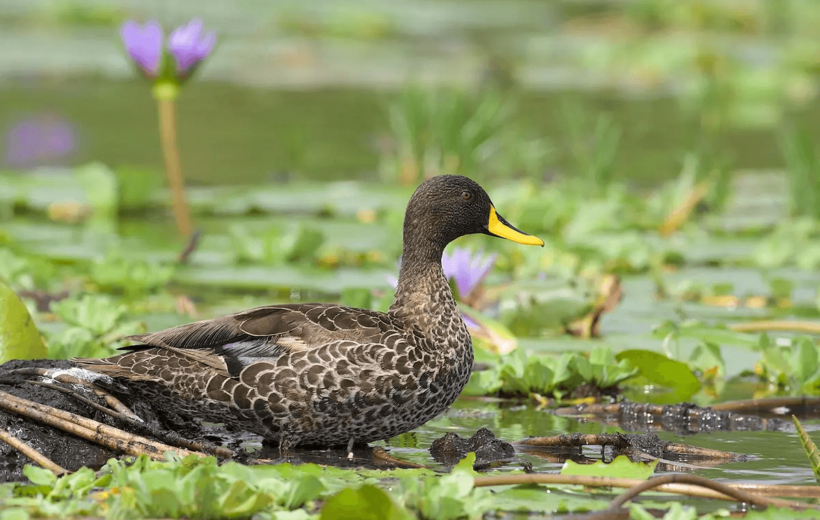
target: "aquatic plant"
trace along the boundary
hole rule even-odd
[[[618,359],[609,347],[597,346],[587,355],[580,353],[565,353],[560,356],[526,354],[522,349],[517,349],[505,356],[495,358],[496,364],[488,370],[475,372],[463,392],[464,395],[488,395],[501,394],[507,396],[528,396],[534,393],[547,397],[553,397],[560,399],[584,385],[589,385],[601,391],[613,390],[618,384],[639,373],[629,360]]]
[[[586,186],[596,191],[597,195],[603,195],[612,183],[615,171],[614,163],[623,130],[610,113],[605,112],[598,115],[593,124],[589,124],[587,113],[577,105],[566,102],[563,106],[563,115],[566,129],[567,149],[574,167],[576,177],[586,182]]]
[[[388,108],[388,119],[395,149],[382,157],[380,168],[384,177],[407,185],[416,183],[421,179],[441,174],[462,174],[478,177],[490,170],[513,167],[524,169],[528,172],[540,172],[547,154],[540,153],[541,149],[548,149],[539,141],[525,138],[514,120],[515,100],[507,95],[491,89],[473,92],[451,89],[427,89],[417,86],[410,86],[400,93],[399,99]],[[533,143],[539,149],[533,151]]]
[[[789,180],[790,210],[793,216],[807,216],[820,220],[820,162],[815,152],[815,142],[805,130],[792,127],[781,130],[779,143],[786,163],[786,172]]]
[[[120,31],[124,47],[131,59],[145,78],[152,82],[152,93],[158,104],[161,142],[168,180],[173,196],[173,207],[178,229],[183,236],[190,236],[192,230],[190,212],[184,190],[184,185],[177,144],[176,114],[175,101],[183,84],[191,78],[193,74],[213,50],[216,43],[216,36],[214,32],[203,33],[203,22],[199,19],[193,19],[187,24],[176,28],[167,39],[167,44],[163,45],[164,35],[161,25],[153,19],[142,26],[131,20],[123,24]]]

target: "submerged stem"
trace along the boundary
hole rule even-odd
[[[186,199],[177,143],[175,99],[171,97],[157,96],[159,115],[160,135],[168,182],[172,193],[173,209],[179,233],[187,238],[191,235],[192,230],[189,207]]]

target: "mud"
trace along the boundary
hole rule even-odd
[[[509,461],[515,458],[515,450],[512,445],[500,439],[496,438],[492,432],[486,428],[480,428],[470,439],[465,439],[454,433],[449,433],[433,442],[429,450],[435,460],[446,465],[455,465],[470,452],[476,452],[476,461],[474,465],[475,470],[488,468],[492,462],[501,461]]]
[[[0,427],[7,431],[67,470],[74,471],[84,466],[99,468],[110,458],[121,454],[49,426],[45,426],[14,414],[0,410]],[[22,398],[44,404],[90,418],[103,423],[136,433],[131,425],[123,423],[67,395],[52,389],[25,383],[34,377],[11,374],[10,371],[20,368],[70,368],[74,365],[69,361],[44,360],[26,361],[14,360],[0,366],[0,390]],[[199,425],[172,414],[157,414],[147,402],[126,398],[122,401],[147,423],[141,430],[148,432],[170,431],[191,438],[201,437],[203,433]],[[24,480],[23,467],[32,462],[7,444],[0,442],[0,482]],[[83,396],[105,405],[104,401],[87,392]]]

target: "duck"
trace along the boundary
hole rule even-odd
[[[413,430],[445,411],[457,398],[471,376],[474,359],[472,341],[442,268],[442,255],[447,244],[468,234],[483,234],[527,245],[544,245],[543,241],[514,227],[497,212],[487,192],[476,182],[466,176],[440,175],[420,183],[407,204],[403,225],[403,248],[394,302],[386,313],[328,303],[299,303],[270,305],[128,338],[139,343],[124,348],[124,353],[101,359],[75,359],[75,363],[115,393],[138,394],[156,407],[165,408],[190,417],[226,424],[227,428],[252,432],[277,445],[283,454],[298,446],[354,446],[391,438]]]

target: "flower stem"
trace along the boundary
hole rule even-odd
[[[179,233],[183,236],[190,237],[192,230],[190,213],[184,189],[184,183],[181,168],[177,143],[175,98],[166,96],[156,96],[158,105],[159,115],[160,135],[168,182],[172,193],[173,209]]]

